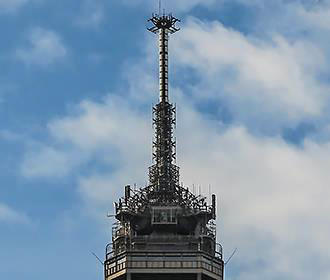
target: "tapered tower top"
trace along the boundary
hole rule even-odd
[[[142,189],[133,189],[129,186],[125,186],[125,196],[115,203],[116,219],[120,222],[120,226],[132,231],[133,236],[150,236],[154,237],[165,236],[193,236],[196,240],[202,236],[207,236],[209,247],[205,250],[214,257],[215,251],[215,228],[213,224],[216,214],[216,202],[215,195],[212,196],[212,204],[208,203],[206,197],[192,193],[189,188],[180,183],[179,167],[175,164],[176,158],[176,141],[174,134],[176,119],[176,107],[169,101],[168,84],[169,35],[181,30],[175,25],[181,21],[170,14],[153,14],[149,21],[153,25],[147,30],[159,35],[159,64],[160,100],[153,108],[153,125],[155,131],[153,145],[153,165],[149,167],[149,183]],[[120,251],[118,243],[116,248]]]
[[[153,25],[147,30],[159,35],[159,103],[153,107],[153,113],[154,115],[153,120],[155,131],[153,146],[153,157],[154,165],[149,168],[149,179],[150,185],[153,190],[153,199],[161,203],[167,203],[175,201],[175,192],[176,188],[179,184],[179,167],[172,163],[176,158],[176,142],[173,136],[174,132],[174,126],[176,121],[175,114],[175,107],[169,101],[169,69],[168,71],[169,59],[168,49],[169,43],[169,35],[179,31],[175,24],[180,21],[171,14],[167,15],[165,13],[162,15],[153,14],[149,21]]]
[[[171,15],[173,14],[166,15],[166,14],[161,15],[153,14],[151,18],[148,21],[154,25],[148,29],[149,31],[159,35],[159,65],[160,69],[159,73],[160,73],[159,77],[160,93],[160,102],[169,102],[168,89],[168,42],[169,38],[168,33],[172,34],[180,30],[180,29],[176,27],[176,23],[181,21]]]
[[[216,197],[212,194],[212,203],[209,203],[206,197],[192,192],[179,181],[179,167],[175,164],[176,154],[176,143],[174,134],[176,119],[176,107],[169,101],[168,70],[168,51],[169,35],[180,30],[175,24],[180,21],[171,15],[164,15],[153,14],[149,21],[153,24],[148,30],[159,35],[159,79],[160,87],[159,102],[153,108],[153,123],[155,131],[153,145],[153,164],[149,169],[149,183],[143,188],[125,186],[125,194],[115,205],[115,215],[116,221],[113,227],[112,243],[108,244],[106,250],[106,259],[104,263],[105,280],[140,279],[165,280],[172,279],[179,279],[183,280],[198,279],[223,280],[223,273],[224,263],[222,259],[222,246],[216,242],[216,228],[215,224],[216,212]]]

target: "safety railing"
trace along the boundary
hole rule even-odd
[[[192,255],[187,252],[181,254],[173,255],[173,253],[169,256],[164,253],[159,253],[159,255],[151,254],[138,254],[138,257],[134,258],[134,256],[128,259],[126,254],[116,260],[117,261],[111,262],[109,261],[105,263],[105,276],[108,277],[117,273],[125,269],[132,269],[136,270],[143,269],[170,269],[177,270],[182,269],[186,271],[199,269],[203,269],[216,275],[223,275],[223,261],[203,255],[198,254],[196,255]]]
[[[223,250],[221,244],[217,243],[215,244],[215,248],[209,249],[204,248],[202,243],[201,243],[196,239],[187,237],[173,238],[160,237],[156,238],[140,237],[134,237],[130,243],[126,244],[122,244],[114,251],[112,243],[108,244],[106,248],[106,259],[110,259],[116,255],[126,252],[147,252],[161,251],[166,252],[170,251],[179,252],[185,251],[194,252],[202,252],[211,256],[213,256],[221,260],[223,259]]]

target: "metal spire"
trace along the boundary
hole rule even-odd
[[[169,103],[168,84],[168,47],[169,35],[180,30],[176,27],[176,23],[181,21],[171,15],[172,14],[166,15],[165,13],[161,15],[154,14],[149,21],[154,25],[147,30],[159,35],[159,92],[160,90],[159,102],[153,109],[153,121],[155,129],[155,137],[153,145],[153,157],[155,164],[149,168],[149,179],[150,183],[153,187],[158,198],[165,203],[171,201],[175,188],[179,183],[179,169],[176,165],[172,164],[176,157],[176,143],[173,136],[175,121],[175,107]]]
[[[149,169],[149,184],[142,188],[137,189],[130,186],[125,186],[125,194],[115,205],[115,215],[116,221],[113,228],[112,242],[106,246],[106,259],[104,263],[104,274],[106,280],[117,279],[145,278],[146,272],[149,279],[168,279],[182,274],[181,279],[199,279],[206,278],[223,280],[224,265],[221,245],[216,243],[216,227],[215,223],[216,205],[216,197],[212,194],[212,205],[208,204],[205,196],[193,194],[184,184],[179,185],[179,167],[175,165],[176,151],[176,144],[173,134],[176,120],[175,107],[169,102],[168,87],[168,35],[180,30],[174,26],[179,20],[165,13],[161,15],[153,15],[150,21],[154,25],[148,30],[159,35],[160,97],[159,103],[153,107],[153,122],[155,130],[155,135],[153,145],[153,157],[154,163]],[[161,252],[162,256],[160,261],[157,252]],[[166,274],[160,273],[162,269],[166,269]],[[126,261],[137,259],[139,261]]]
[[[160,76],[159,75],[160,87],[160,102],[168,102],[168,60],[168,49],[169,33],[172,34],[180,30],[180,29],[176,27],[176,23],[181,21],[171,15],[165,15],[159,16],[161,15],[153,15],[149,22],[153,22],[153,26],[147,29],[154,33],[159,34],[159,68],[160,68],[159,72]]]

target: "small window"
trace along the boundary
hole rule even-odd
[[[177,209],[169,208],[155,208],[153,209],[152,222],[154,224],[177,224]]]

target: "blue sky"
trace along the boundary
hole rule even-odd
[[[178,163],[181,167],[181,179],[187,186],[200,185],[207,194],[209,184],[220,199],[218,213],[218,238],[223,244],[227,258],[236,246],[238,251],[226,270],[226,280],[282,279],[330,279],[329,259],[330,229],[329,217],[330,113],[330,66],[330,1],[298,0],[163,0],[163,6],[182,20],[180,32],[170,38],[170,62],[171,98],[178,108],[177,140],[178,144]],[[113,211],[112,204],[122,193],[126,184],[146,185],[147,168],[151,163],[151,105],[157,102],[157,38],[146,30],[147,18],[158,9],[158,1],[146,0],[98,1],[0,0],[0,30],[2,37],[0,48],[0,175],[0,279],[103,279],[102,268],[91,252],[103,257],[105,245],[110,241],[111,222],[105,215]]]

